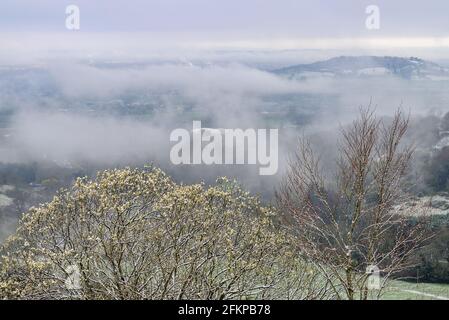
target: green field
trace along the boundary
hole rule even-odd
[[[382,299],[387,300],[449,300],[449,284],[441,284],[419,283],[415,283],[395,280],[391,281],[382,298]]]

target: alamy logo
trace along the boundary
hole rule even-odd
[[[65,24],[67,29],[70,30],[80,30],[80,10],[78,6],[74,5],[70,5],[66,7],[66,17]]]
[[[66,289],[71,290],[77,290],[81,289],[81,276],[80,271],[77,265],[70,265],[64,270],[67,274],[67,279],[66,277],[65,283]]]
[[[381,284],[380,269],[375,265],[371,265],[366,268],[366,274],[368,274],[368,280],[367,285],[368,289],[373,290],[380,290],[381,288]]]
[[[235,164],[241,164],[260,165],[259,172],[260,175],[275,175],[278,169],[278,129],[248,129],[244,130],[240,129],[214,129],[201,127],[201,121],[193,121],[193,127],[191,132],[185,129],[177,129],[173,131],[170,136],[170,142],[178,142],[171,148],[170,155],[170,159],[172,163],[176,165],[185,164],[203,164],[210,165],[214,164],[219,165],[224,164],[228,165]]]
[[[370,5],[366,7],[366,14],[368,14],[368,17],[366,18],[365,25],[368,30],[379,30],[380,28],[380,10],[379,6],[375,5]]]

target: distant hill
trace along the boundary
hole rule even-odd
[[[371,56],[343,56],[308,64],[296,65],[272,71],[275,73],[290,78],[303,79],[313,77],[379,77],[389,75],[397,76],[406,79],[448,80],[449,80],[449,69],[432,62],[413,57],[408,58],[384,56],[385,57]]]

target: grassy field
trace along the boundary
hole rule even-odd
[[[391,281],[383,296],[383,299],[388,300],[449,300],[449,284],[438,284],[420,283],[416,283],[394,280],[396,281]]]

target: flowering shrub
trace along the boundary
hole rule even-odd
[[[202,184],[190,185],[177,185],[158,168],[103,171],[94,181],[79,178],[71,189],[61,191],[50,203],[31,209],[23,216],[16,233],[3,245],[0,269],[0,297],[10,299],[226,299],[249,298],[316,298],[325,292],[317,274],[312,267],[297,259],[287,234],[277,229],[272,222],[276,213],[233,183],[223,178],[210,188]],[[76,282],[68,284],[68,278]]]

